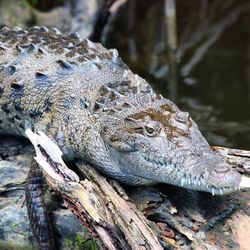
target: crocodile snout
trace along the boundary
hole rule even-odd
[[[220,163],[215,166],[214,167],[212,170],[208,171],[207,176],[208,181],[209,185],[210,185],[216,188],[228,188],[233,190],[237,190],[240,186],[241,179],[241,175],[236,171],[225,164],[224,163]]]

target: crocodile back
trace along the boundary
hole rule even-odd
[[[108,105],[116,99],[139,92],[152,91],[150,86],[142,79],[136,75],[134,75],[120,59],[116,50],[107,50],[100,44],[92,42],[86,39],[82,41],[75,33],[67,36],[61,34],[59,30],[35,27],[27,31],[17,28],[13,29],[3,28],[0,33],[0,132],[5,133],[19,133],[23,134],[24,129],[28,126],[36,126],[43,131],[52,126],[59,126],[51,123],[58,115],[62,117],[64,113],[75,113],[75,116],[89,116],[97,111],[100,105]]]

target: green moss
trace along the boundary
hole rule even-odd
[[[36,250],[36,248],[31,246],[21,246],[16,244],[15,242],[10,241],[8,242],[0,242],[0,249],[3,250]]]
[[[72,249],[73,244],[71,240],[66,238],[64,241],[65,243],[66,250],[68,250]]]
[[[75,240],[75,249],[78,250],[96,250],[98,249],[97,246],[96,242],[91,238],[87,238],[79,234],[77,234]]]
[[[77,234],[75,238],[74,243],[70,239],[66,239],[64,240],[65,246],[66,249],[69,250],[73,249],[76,250],[97,250],[98,248],[96,242],[91,238],[87,238],[80,234]]]

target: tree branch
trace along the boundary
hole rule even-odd
[[[26,133],[34,146],[36,151],[36,156],[35,158],[42,168],[49,185],[62,196],[69,209],[74,213],[89,230],[93,237],[99,237],[103,244],[108,249],[163,249],[153,231],[147,224],[145,218],[128,199],[127,196],[122,197],[126,192],[118,193],[94,168],[79,161],[78,164],[79,169],[87,178],[80,182],[78,176],[72,171],[66,167],[61,158],[62,153],[58,147],[47,137],[41,132],[34,134],[30,129]]]
[[[84,226],[88,228],[90,234],[97,240],[97,244],[102,248],[113,249],[163,249],[163,246],[174,249],[180,249],[183,244],[191,245],[195,249],[203,249],[204,244],[214,245],[207,236],[209,230],[217,223],[231,215],[234,210],[235,206],[232,202],[227,199],[220,199],[204,193],[194,192],[179,189],[179,198],[183,206],[178,206],[163,193],[156,188],[148,187],[144,187],[134,188],[129,191],[129,195],[136,204],[137,208],[128,197],[123,189],[117,182],[109,181],[91,166],[80,161],[76,162],[78,169],[86,178],[82,181],[71,169],[70,171],[61,159],[62,153],[58,147],[47,137],[42,133],[34,134],[31,130],[27,130],[26,134],[34,146],[36,151],[36,160],[41,166],[48,183],[63,199],[69,209],[77,216]],[[236,166],[241,173],[249,173],[250,159],[250,151],[230,149],[219,147],[212,147],[212,149],[222,156],[227,163],[231,166]],[[199,206],[203,201],[206,207]],[[206,203],[209,196],[210,202]],[[207,209],[205,214],[203,209]]]

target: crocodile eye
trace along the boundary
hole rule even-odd
[[[150,137],[154,137],[158,135],[159,133],[159,131],[155,130],[156,129],[148,125],[145,125],[143,129],[144,135],[146,135]]]

